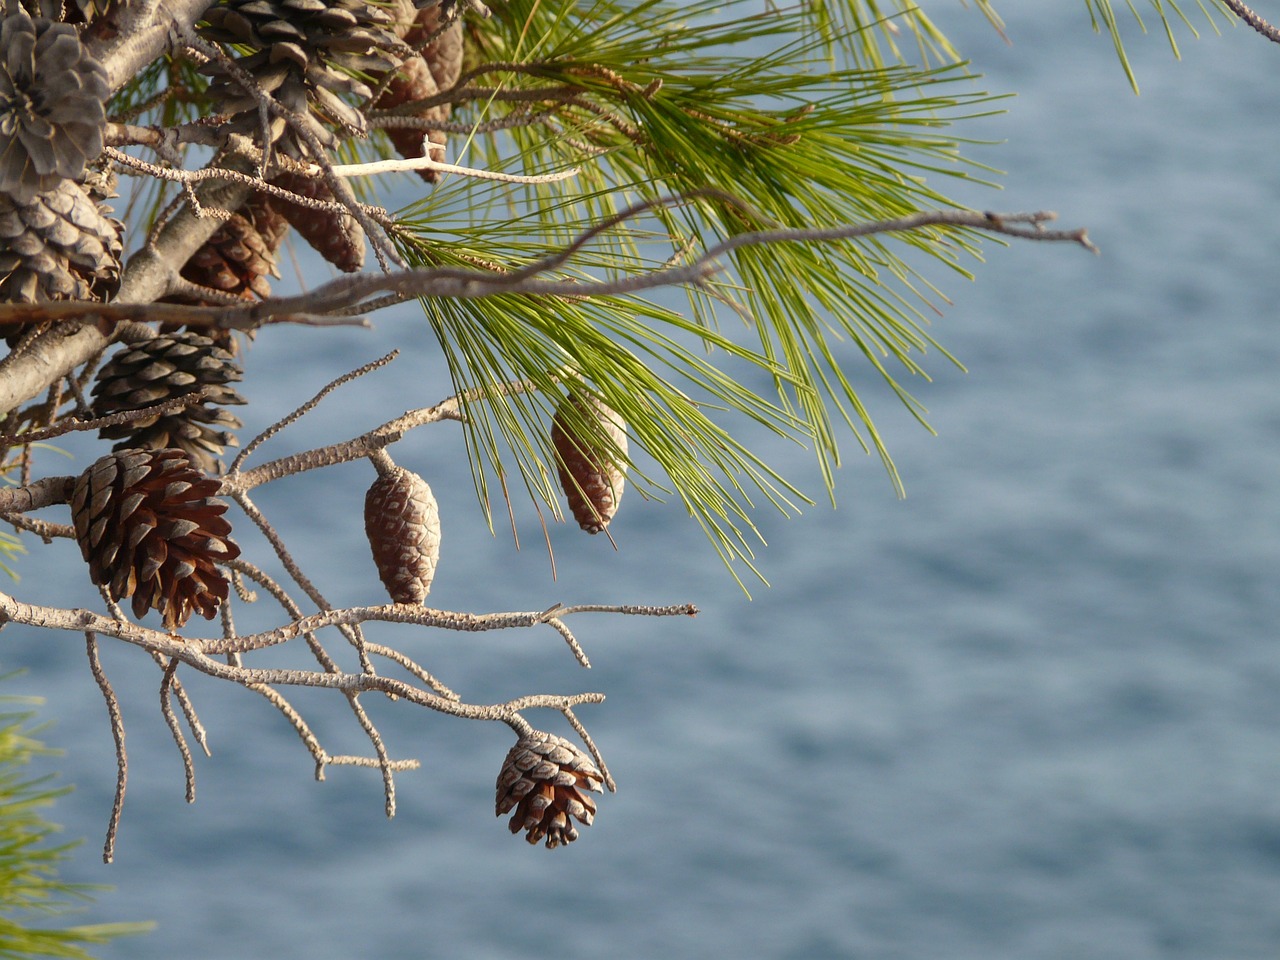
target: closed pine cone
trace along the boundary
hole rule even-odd
[[[460,19],[439,33],[441,5],[433,4],[421,8],[404,38],[406,45],[416,46],[428,37],[435,35],[418,56],[409,58],[403,63],[375,106],[379,109],[389,110],[402,104],[433,97],[439,92],[451,90],[460,76],[464,54],[462,24]],[[446,131],[388,127],[386,132],[399,153],[406,158],[423,157],[423,136],[428,135],[432,143],[444,145],[448,142]],[[449,121],[453,105],[444,103],[420,110],[412,115],[439,123]],[[422,169],[417,174],[429,183],[437,183],[441,176],[437,171]]]
[[[366,531],[380,578],[392,599],[398,603],[421,603],[429,592],[438,562],[440,539],[440,523],[437,503],[428,484],[414,473],[399,466],[380,468],[380,475],[366,494],[365,507]]]
[[[552,427],[551,438],[556,454],[560,483],[572,513],[582,529],[591,534],[602,533],[615,515],[624,490],[628,443],[625,423],[617,413],[596,397],[571,394],[557,408]],[[597,425],[596,432],[584,432],[579,424],[584,419]],[[600,432],[610,440],[618,453],[601,444]]]
[[[365,253],[365,234],[358,222],[350,214],[315,209],[294,203],[283,197],[273,196],[270,203],[298,232],[307,243],[329,262],[344,272],[358,272],[363,268]],[[296,194],[312,199],[332,201],[334,197],[328,186],[322,180],[293,173],[282,173],[270,181],[275,185]]]

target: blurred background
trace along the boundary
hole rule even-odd
[[[1057,209],[1065,226],[1087,225],[1103,256],[1064,246],[990,244],[974,283],[938,276],[952,301],[932,330],[969,370],[929,357],[933,383],[912,383],[939,435],[921,430],[847,351],[908,488],[899,502],[879,464],[848,443],[834,510],[823,502],[791,521],[761,511],[763,587],[745,597],[678,506],[628,497],[612,529],[620,551],[567,525],[553,529],[558,581],[527,510],[517,553],[506,529],[491,537],[479,514],[457,425],[421,429],[395,449],[398,461],[428,478],[441,504],[445,535],[432,605],[467,611],[543,609],[555,602],[698,603],[695,621],[582,616],[571,623],[595,665],[582,671],[551,630],[459,635],[386,627],[380,638],[402,645],[473,703],[537,692],[605,691],[607,703],[579,710],[620,782],[578,844],[556,851],[529,848],[492,815],[494,777],[511,740],[506,727],[456,721],[397,704],[369,703],[394,755],[421,757],[423,769],[399,776],[399,815],[386,821],[377,771],[332,768],[322,784],[294,733],[260,697],[186,675],[215,752],[197,763],[198,802],[185,805],[181,764],[157,708],[158,672],[140,651],[104,644],[103,660],[123,703],[132,763],[116,864],[99,862],[116,769],[105,712],[77,635],[5,630],[3,667],[30,669],[3,692],[46,696],[47,742],[67,752],[47,766],[77,788],[52,811],[68,839],[85,838],[64,878],[113,885],[80,920],[158,920],[155,932],[101,949],[103,958],[271,957],[277,960],[428,957],[901,958],[905,960],[1242,960],[1280,956],[1280,412],[1279,127],[1273,122],[1280,49],[1243,27],[1184,41],[1178,63],[1159,34],[1127,36],[1142,95],[1132,96],[1108,38],[1092,34],[1082,3],[1004,3],[1010,46],[973,10],[942,0],[928,8],[994,93],[1017,92],[1005,114],[960,127],[960,135],[1005,142],[970,153],[1005,172],[1003,192],[941,188],[985,209]],[[400,344],[402,359],[343,391],[262,451],[265,458],[347,437],[451,392],[437,351],[414,309],[375,316],[375,331],[271,329],[248,352],[246,438],[311,395],[319,384]],[[359,516],[370,467],[358,463],[270,485],[257,500],[335,604],[381,602]],[[79,553],[64,543],[23,559],[23,598],[62,605]],[[332,753],[367,751],[350,716],[330,694],[295,697]],[[822,488],[807,454],[756,435],[747,440],[815,496]],[[533,722],[571,736],[556,714],[531,714]],[[304,259],[310,284],[328,269]]]

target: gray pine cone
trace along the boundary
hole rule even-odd
[[[366,532],[380,577],[390,596],[396,603],[421,603],[429,592],[438,563],[440,539],[440,523],[437,503],[429,486],[419,475],[400,467],[383,470],[366,494],[365,509]]]
[[[30,303],[65,299],[103,301],[111,298],[119,287],[122,223],[107,216],[110,208],[96,202],[79,184],[63,179],[47,191],[22,198],[21,192],[9,193],[0,190],[0,301]]]
[[[514,834],[523,829],[530,845],[544,839],[548,850],[576,840],[580,834],[571,821],[575,819],[585,826],[592,825],[597,805],[588,792],[600,793],[603,778],[590,757],[567,740],[542,731],[534,731],[529,735],[521,737],[508,753],[502,766],[496,785],[496,816],[515,811],[509,822],[509,830]]]
[[[241,421],[221,408],[226,405],[246,403],[243,397],[227,384],[242,379],[243,372],[229,352],[216,345],[211,338],[191,332],[174,332],[122,347],[99,372],[93,390],[92,406],[95,417],[126,410],[137,410],[203,389],[208,396],[202,401],[179,410],[102,428],[99,435],[105,439],[120,439],[114,450],[179,448],[197,467],[209,473],[221,473],[223,447],[239,445],[232,431],[242,426]]]
[[[239,547],[229,539],[230,525],[224,517],[226,503],[213,497],[220,484],[194,468],[180,450],[147,451],[131,450],[105,455],[83,472],[74,483],[71,505],[75,534],[94,583],[105,586],[114,600],[131,598],[134,615],[140,618],[151,608],[160,611],[169,630],[185,625],[194,611],[211,620],[228,595],[228,581],[216,566],[239,556]]]
[[[102,152],[106,101],[110,95],[105,69],[84,47],[74,26],[32,17],[19,7],[0,20],[0,191],[20,201],[54,188],[60,181],[80,179],[87,164]]]
[[[365,134],[365,118],[342,98],[367,99],[373,91],[356,76],[377,76],[397,66],[405,50],[400,40],[414,14],[409,3],[375,4],[360,0],[221,0],[205,13],[202,34],[211,41],[241,44],[255,51],[237,61],[266,90],[293,112],[305,113],[308,108],[350,133]],[[213,78],[209,93],[225,114],[231,114],[230,128],[253,136],[260,127],[256,100],[230,77],[223,65],[213,61],[201,69]],[[286,126],[281,118],[272,118],[271,139],[279,139]],[[305,152],[288,138],[283,142],[290,152]]]

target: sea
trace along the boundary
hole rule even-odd
[[[43,740],[64,752],[39,766],[75,789],[48,811],[74,849],[61,877],[105,886],[74,922],[155,920],[154,931],[95,949],[106,960],[249,958],[328,960],[661,958],[665,960],[1273,960],[1280,955],[1280,137],[1276,108],[1280,48],[1244,27],[1176,26],[1180,61],[1148,13],[1148,34],[1121,20],[1141,94],[1132,94],[1107,34],[1092,32],[1084,3],[1002,3],[1007,43],[973,6],[939,1],[928,9],[972,63],[975,89],[1012,94],[1003,113],[964,124],[972,156],[1004,171],[1001,190],[939,182],[940,189],[985,210],[1056,210],[1064,227],[1087,227],[1101,255],[1064,245],[987,242],[972,279],[935,273],[944,295],[930,331],[966,368],[931,351],[908,386],[930,413],[928,433],[874,380],[853,345],[841,346],[906,484],[900,500],[878,462],[846,435],[833,508],[809,453],[757,430],[743,437],[817,501],[790,519],[760,508],[759,580],[736,584],[679,503],[628,495],[607,539],[553,524],[554,576],[536,515],[517,509],[518,550],[500,502],[493,533],[479,510],[458,425],[416,430],[392,452],[431,483],[442,508],[442,556],[430,603],[461,612],[544,610],[557,603],[697,604],[699,616],[664,619],[581,614],[570,621],[593,666],[583,670],[550,627],[473,634],[389,625],[369,630],[372,640],[401,646],[472,704],[532,694],[602,692],[606,701],[577,708],[618,782],[576,844],[552,851],[530,847],[493,814],[494,783],[511,731],[366,696],[392,757],[420,759],[421,769],[399,773],[396,817],[387,819],[378,770],[335,766],[317,783],[311,757],[285,720],[256,694],[183,671],[213,755],[196,754],[196,802],[185,803],[182,763],[159,712],[160,671],[140,650],[104,640],[101,658],[122,702],[130,775],[114,864],[100,862],[117,769],[110,730],[79,635],[7,627],[2,638],[3,693],[42,696]],[[251,436],[345,371],[400,345],[400,360],[342,390],[263,447],[257,461],[349,437],[451,392],[438,351],[417,308],[375,315],[373,329],[271,328],[248,351],[243,436]],[[331,604],[381,603],[362,533],[362,495],[374,472],[360,462],[270,484],[256,498]],[[74,545],[29,543],[17,592],[31,602],[95,604]],[[293,698],[331,754],[369,752],[368,742],[338,696],[306,690]],[[268,600],[236,610],[242,630],[281,623]],[[573,737],[559,713],[531,710],[534,725]],[[326,279],[323,267],[301,257],[310,284]],[[263,541],[246,530],[245,549],[265,557]],[[289,664],[287,649],[250,662]]]

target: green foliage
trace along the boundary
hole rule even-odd
[[[503,0],[485,25],[468,24],[468,59],[451,118],[471,132],[454,136],[450,157],[461,164],[525,175],[577,171],[569,180],[521,184],[450,177],[402,212],[396,238],[409,263],[518,271],[558,253],[586,231],[612,223],[547,274],[582,281],[615,281],[690,260],[726,240],[758,229],[822,227],[893,219],[925,209],[955,208],[946,185],[965,178],[983,182],[991,172],[968,159],[956,125],[998,109],[996,99],[983,92],[951,43],[913,0],[811,0],[786,8],[753,1]],[[755,499],[788,511],[806,496],[735,439],[743,422],[758,424],[811,450],[828,494],[841,458],[840,434],[848,427],[861,449],[879,456],[898,494],[903,487],[865,396],[877,380],[926,427],[925,410],[908,389],[912,378],[927,379],[926,354],[957,363],[928,331],[945,275],[964,277],[979,255],[979,237],[964,229],[942,226],[837,243],[785,243],[735,249],[712,282],[687,289],[687,309],[632,296],[431,301],[424,306],[459,392],[525,380],[533,392],[469,394],[466,438],[479,498],[486,511],[515,484],[555,514],[558,510],[548,426],[551,413],[569,389],[594,391],[629,422],[633,477],[642,495],[679,497],[727,563],[751,563]],[[122,90],[113,107],[169,124],[208,112],[202,78],[165,60]],[[1095,30],[1107,29],[1135,89],[1112,0],[1084,0]],[[1188,0],[1150,0],[1176,54],[1173,20],[1193,30]],[[346,159],[370,159],[387,141],[377,138],[345,147]],[[1003,26],[991,0],[973,4],[997,31]],[[1193,0],[1212,26],[1222,0]],[[146,194],[148,220],[159,212],[165,192]],[[1124,0],[1141,30],[1146,27],[1133,0]],[[155,96],[165,83],[176,91],[168,99]]]
[[[44,923],[83,904],[96,887],[59,881],[55,872],[74,844],[56,844],[49,842],[58,828],[44,819],[42,812],[68,789],[48,787],[49,777],[24,778],[23,769],[34,757],[51,753],[35,737],[39,730],[30,726],[32,712],[0,712],[0,958],[35,957],[89,958],[84,947],[150,929],[151,924],[123,923],[52,928],[32,923]],[[40,701],[28,698],[2,697],[0,701],[12,705],[32,705]]]
[[[1111,0],[1084,0],[1094,29],[1098,33],[1105,29],[1112,39],[1118,57],[1134,93],[1138,93],[1139,89],[1135,75],[1127,56],[1118,20]],[[1199,35],[1192,20],[1176,0],[1149,0],[1175,56],[1180,57],[1174,30],[1174,22],[1179,20],[1194,37]],[[1195,0],[1195,4],[1213,30],[1218,33],[1218,26],[1212,12],[1217,11],[1227,23],[1234,23],[1235,19],[1226,6],[1217,0]],[[1147,29],[1139,11],[1134,5],[1133,0],[1126,0],[1126,5],[1141,31],[1145,33]],[[1185,3],[1186,8],[1190,9],[1190,3]]]
[[[817,34],[807,10],[762,12],[757,2],[552,5],[514,0],[495,7],[495,24],[476,33],[480,50],[472,82],[493,92],[462,113],[479,131],[459,161],[498,170],[544,174],[577,166],[575,178],[552,184],[484,184],[453,178],[404,211],[402,244],[415,263],[486,265],[503,272],[525,267],[635,204],[648,205],[645,214],[624,219],[560,265],[560,276],[614,280],[693,257],[729,237],[768,227],[821,227],[894,218],[923,209],[957,206],[934,184],[987,173],[966,159],[950,125],[995,109],[961,67],[861,66],[852,53],[874,25]],[[921,357],[931,347],[947,357],[925,328],[935,292],[922,264],[965,275],[964,261],[977,256],[976,237],[942,226],[895,237],[738,249],[714,285],[690,290],[687,313],[632,297],[550,302],[517,298],[427,304],[427,311],[460,389],[514,379],[533,381],[540,391],[470,409],[468,440],[483,503],[495,481],[506,491],[501,451],[510,448],[530,493],[554,510],[546,418],[567,388],[552,375],[568,368],[628,420],[634,444],[657,464],[653,478],[638,461],[642,489],[654,496],[673,488],[725,559],[751,561],[749,508],[758,494],[786,511],[801,494],[734,440],[737,430],[707,416],[708,407],[732,411],[813,449],[828,489],[840,459],[836,422],[848,424],[864,449],[877,451],[898,488],[897,474],[838,344],[847,340],[923,423],[923,409],[899,381],[924,374]],[[720,327],[724,315],[739,317],[746,336]],[[908,20],[914,30],[928,24],[917,11]],[[856,3],[845,15],[862,18],[869,12]]]

